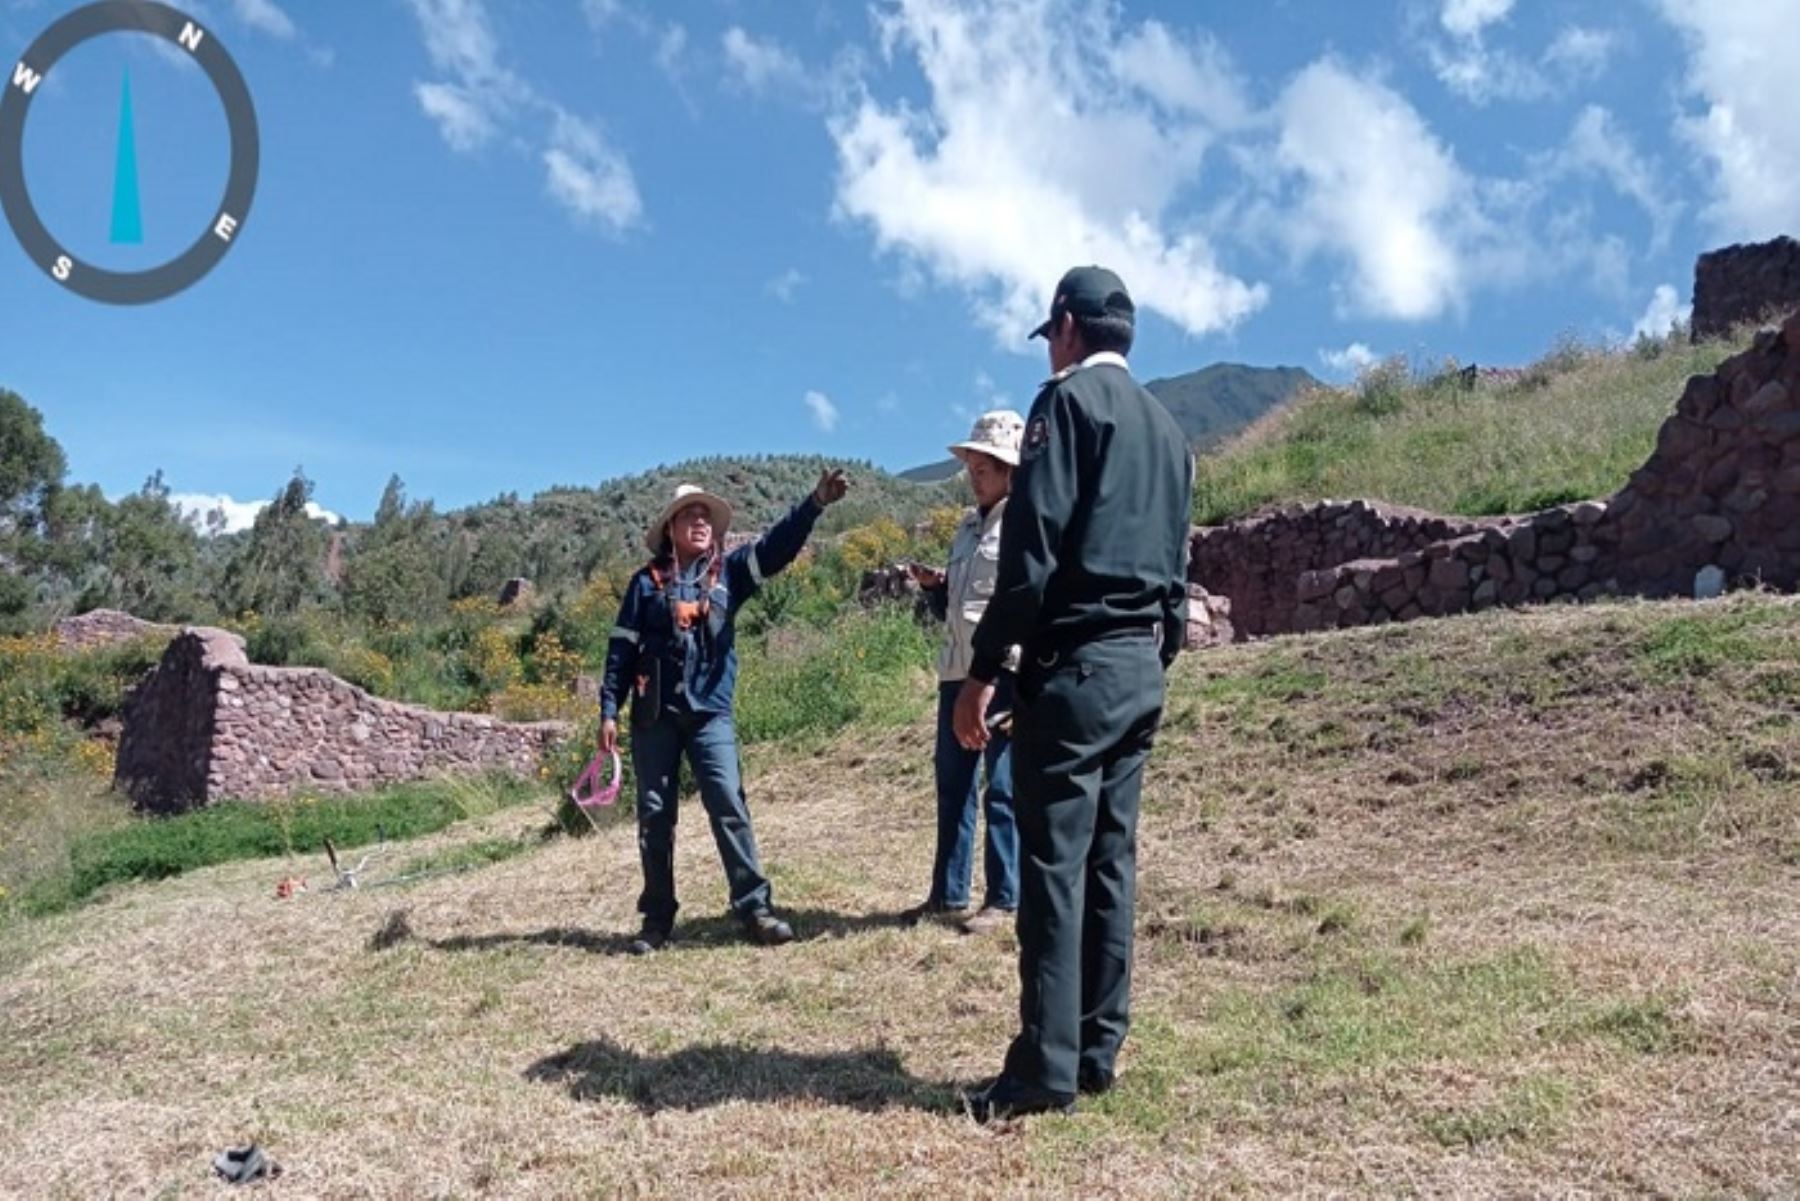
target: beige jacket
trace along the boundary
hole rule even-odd
[[[939,681],[950,684],[965,679],[972,663],[972,636],[995,590],[999,555],[1001,523],[1007,501],[1003,498],[983,517],[978,509],[970,508],[954,534],[946,571],[945,598],[946,639],[938,660]],[[1017,670],[1020,651],[1013,647],[1004,665],[1008,671]]]

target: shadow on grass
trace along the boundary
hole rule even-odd
[[[636,931],[611,933],[571,926],[560,926],[525,932],[502,932],[421,940],[435,949],[454,952],[493,950],[515,945],[539,945],[563,947],[606,955],[625,955]],[[847,914],[815,909],[777,911],[794,928],[797,942],[846,937],[881,929],[902,928],[906,925],[902,911]],[[673,938],[663,954],[744,944],[744,930],[735,917],[727,914],[677,922]],[[383,950],[415,937],[400,915],[398,928],[395,914],[370,940],[370,949]]]
[[[817,1054],[719,1044],[700,1044],[666,1055],[641,1055],[604,1038],[582,1043],[533,1064],[524,1074],[527,1080],[563,1086],[578,1102],[613,1097],[631,1102],[646,1114],[671,1109],[691,1111],[735,1101],[762,1102],[809,1100],[871,1112],[903,1107],[948,1114],[959,1111],[951,1087],[920,1080],[904,1070],[897,1055],[887,1048]]]

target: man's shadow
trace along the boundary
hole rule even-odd
[[[570,948],[603,955],[626,955],[634,934],[612,933],[571,926],[556,926],[528,932],[503,932],[422,940],[435,949],[455,952],[489,950],[514,945],[544,945]],[[904,911],[846,914],[820,909],[779,910],[794,929],[797,942],[848,937],[876,930],[907,927]],[[747,940],[740,923],[730,915],[715,915],[677,922],[673,939],[661,954],[742,944]],[[371,949],[388,949],[414,935],[393,929],[393,916],[370,941]]]
[[[603,1038],[581,1043],[535,1063],[524,1072],[527,1080],[564,1086],[578,1102],[610,1096],[631,1102],[648,1115],[665,1109],[695,1110],[732,1101],[768,1102],[810,1100],[872,1112],[895,1108],[910,1108],[949,1114],[958,1109],[951,1086],[924,1081],[905,1071],[895,1053],[889,1049],[815,1054],[721,1044],[694,1045],[668,1055],[642,1055]]]

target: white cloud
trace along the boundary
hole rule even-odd
[[[1682,138],[1712,161],[1714,199],[1708,213],[1715,235],[1732,240],[1771,237],[1800,227],[1800,124],[1794,118],[1791,78],[1787,73],[1787,50],[1800,26],[1800,0],[1660,0],[1662,11],[1685,35],[1690,51],[1686,84],[1701,108],[1678,119]]]
[[[489,20],[485,0],[407,0],[421,28],[429,61],[450,79],[415,83],[414,92],[422,111],[435,122],[446,143],[456,152],[471,153],[490,143],[502,130],[519,134],[512,141],[534,157],[546,172],[546,192],[579,222],[615,233],[640,221],[644,207],[628,160],[605,140],[596,124],[575,115],[553,99],[542,95],[503,63],[499,43]],[[591,22],[621,10],[618,5],[591,2],[583,6]],[[546,124],[533,137],[516,127],[532,116]]]
[[[681,75],[689,43],[688,33],[684,26],[675,23],[666,28],[658,41],[654,59],[661,70],[673,79]]]
[[[1440,81],[1453,92],[1478,105],[1497,100],[1531,100],[1547,96],[1551,90],[1549,83],[1536,68],[1507,51],[1491,49],[1477,42],[1468,42],[1449,49],[1433,45],[1430,50],[1433,67]]]
[[[796,86],[804,84],[806,77],[805,69],[797,56],[773,38],[759,39],[734,25],[723,34],[722,45],[727,63],[741,83],[754,93],[762,93],[776,86]]]
[[[434,82],[419,82],[414,89],[416,98],[427,115],[437,122],[441,134],[453,150],[465,153],[480,149],[496,132],[496,125],[487,105],[474,93],[455,84]]]
[[[1302,257],[1325,249],[1347,258],[1352,266],[1351,307],[1376,315],[1408,320],[1429,319],[1461,304],[1467,285],[1464,260],[1484,232],[1474,189],[1452,158],[1405,99],[1378,82],[1360,79],[1329,59],[1307,67],[1290,84],[1279,105],[1281,132],[1277,153],[1281,164],[1306,180],[1299,212],[1288,219],[1290,242]]]
[[[807,277],[795,268],[791,267],[767,283],[766,290],[784,303],[791,303],[799,287],[806,282]]]
[[[1318,355],[1328,369],[1342,375],[1357,375],[1379,361],[1379,356],[1363,343],[1354,342],[1340,350],[1321,350]]]
[[[1569,75],[1585,78],[1594,78],[1604,73],[1618,45],[1618,35],[1610,31],[1570,26],[1560,31],[1544,54],[1544,65]]]
[[[232,7],[239,19],[251,27],[279,38],[288,39],[296,35],[297,29],[292,20],[273,0],[231,0]]]
[[[1511,10],[1514,0],[1445,0],[1440,15],[1440,21],[1446,31],[1455,36],[1466,38],[1476,38],[1487,25],[1503,20]]]
[[[1120,80],[1127,80],[1172,112],[1194,116],[1219,129],[1237,129],[1251,118],[1243,86],[1226,52],[1216,41],[1202,37],[1188,45],[1159,22],[1150,21],[1126,33],[1111,51],[1113,71]]]
[[[1610,110],[1591,104],[1580,113],[1563,147],[1549,160],[1552,172],[1594,173],[1608,181],[1617,192],[1639,204],[1651,221],[1653,249],[1659,250],[1666,246],[1682,209],[1681,202],[1669,193],[1665,175],[1655,163],[1640,156],[1627,132],[1619,127]]]
[[[1550,84],[1538,69],[1509,50],[1492,47],[1484,39],[1484,30],[1509,16],[1514,0],[1445,0],[1440,13],[1440,23],[1451,39],[1448,45],[1433,41],[1426,46],[1432,66],[1440,81],[1451,91],[1478,105],[1499,99],[1524,100],[1542,97],[1550,92]]]
[[[1632,340],[1645,337],[1658,338],[1666,335],[1673,329],[1687,324],[1692,314],[1692,305],[1681,303],[1676,287],[1664,283],[1655,289],[1651,300],[1643,313],[1633,327]]]
[[[597,33],[627,12],[623,0],[582,0],[581,5],[582,11],[589,24]]]
[[[452,77],[452,82],[420,82],[415,85],[415,95],[425,113],[435,121],[447,143],[458,152],[471,152],[486,143],[509,113],[524,97],[529,89],[500,63],[499,45],[489,23],[483,0],[408,0],[421,26],[428,56],[434,67]]]
[[[543,152],[548,192],[578,218],[617,232],[629,227],[642,217],[642,204],[632,172],[622,156],[612,149],[593,126],[567,113],[558,112],[550,144]]]
[[[898,0],[878,18],[884,56],[910,55],[925,78],[928,105],[922,110],[903,100],[884,104],[867,81],[838,100],[828,124],[839,154],[838,212],[871,228],[879,248],[899,255],[902,280],[920,272],[934,284],[962,289],[1001,340],[1017,349],[1045,310],[1055,278],[1071,263],[1102,262],[1121,272],[1139,304],[1197,335],[1230,328],[1264,304],[1266,289],[1222,271],[1204,230],[1195,222],[1169,219],[1175,196],[1199,182],[1203,160],[1227,118],[1247,110],[1214,47],[1183,45],[1158,27],[1119,28],[1117,7],[1069,0]],[[1126,72],[1147,62],[1156,66],[1142,81]]]
[[[207,515],[216,510],[221,511],[225,519],[223,533],[237,533],[250,529],[256,516],[272,502],[267,500],[255,501],[239,501],[228,494],[172,493],[167,499],[194,528],[205,532]],[[334,524],[341,520],[339,515],[320,506],[315,502],[308,502],[306,508],[308,516]]]
[[[808,390],[804,396],[804,402],[811,414],[813,421],[821,431],[828,433],[835,431],[839,421],[839,410],[827,396],[821,392]]]

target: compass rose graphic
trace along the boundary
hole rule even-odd
[[[194,284],[222,260],[240,234],[254,198],[260,158],[260,141],[254,105],[243,78],[224,46],[199,22],[159,0],[98,0],[61,17],[36,39],[0,83],[0,209],[29,258],[55,282],[90,300],[121,305],[147,304],[166,298]],[[61,59],[80,44],[108,33],[143,33],[164,39],[202,68],[223,105],[229,134],[230,164],[224,194],[218,206],[196,222],[199,234],[187,250],[162,265],[143,271],[117,272],[84,261],[51,234],[34,206],[24,175],[24,134],[33,99]],[[111,222],[111,243],[136,244],[143,242],[136,136],[130,76],[126,73],[121,89]]]

